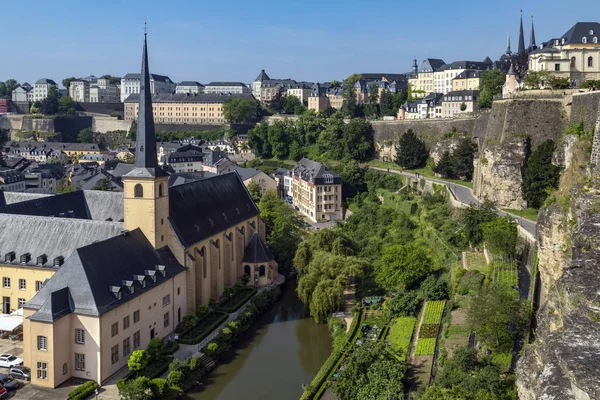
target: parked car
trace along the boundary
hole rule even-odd
[[[0,354],[0,367],[5,367],[9,368],[15,366],[22,365],[23,361],[23,360],[13,355],[9,354]]]
[[[9,372],[14,378],[29,381],[31,378],[31,371],[28,367],[20,366],[10,367]]]
[[[7,389],[0,385],[0,399],[3,399],[7,397],[8,396],[8,392]]]
[[[9,374],[6,374],[0,373],[0,384],[2,384],[6,389],[10,390],[14,390],[18,388],[19,386],[19,382],[13,378],[13,376]]]

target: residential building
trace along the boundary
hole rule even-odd
[[[425,119],[442,118],[442,111],[441,102],[443,95],[440,93],[431,93],[423,98],[419,100],[417,105],[418,119]]]
[[[25,191],[26,187],[24,174],[22,172],[6,168],[1,170],[0,171],[0,190],[3,191],[21,192]]]
[[[339,111],[342,107],[344,98],[343,97],[343,89],[340,87],[331,87],[327,89],[326,95],[329,100],[329,106],[335,109]]]
[[[51,88],[59,89],[58,88],[57,84],[51,79],[44,78],[39,80],[34,84],[33,91],[32,101],[42,101],[47,97]]]
[[[423,62],[420,71],[412,74],[411,75],[408,81],[411,86],[413,97],[418,98],[424,97],[431,93],[435,92],[434,73],[440,69],[446,63],[441,59],[426,58]],[[414,60],[414,64],[416,64],[416,60]],[[413,72],[415,69],[413,64],[413,66]]]
[[[353,89],[354,95],[354,100],[356,104],[364,104],[368,102],[368,88],[367,83],[364,79],[360,79],[355,82]]]
[[[251,92],[249,88],[244,84],[240,82],[212,82],[205,85],[204,89],[204,93],[211,94],[250,94]]]
[[[452,79],[452,86],[451,91],[472,90],[479,90],[480,79],[482,71],[477,70],[467,69],[462,72]]]
[[[227,122],[223,115],[223,103],[229,99],[237,98],[252,99],[252,95],[249,93],[237,94],[225,93],[200,93],[195,95],[183,94],[166,94],[154,95],[152,100],[153,104],[153,110],[156,122],[161,123],[196,124],[204,124],[208,123],[217,124],[222,124]],[[139,94],[133,94],[126,99],[124,104],[125,112],[125,120],[130,121],[135,121],[138,110]]]
[[[26,82],[19,86],[12,91],[12,102],[33,102],[33,87]]]
[[[4,148],[4,152],[10,156],[20,156],[30,160],[41,162],[45,162],[53,158],[57,158],[64,159],[64,157],[79,157],[88,154],[96,154],[107,153],[108,151],[100,149],[98,145],[94,143],[39,142],[34,142],[22,141],[20,142],[8,142]]]
[[[194,94],[203,93],[204,91],[204,85],[198,82],[194,81],[183,81],[179,83],[178,83],[176,87],[175,93],[178,94]]]
[[[89,102],[96,103],[116,103],[121,102],[120,97],[120,90],[118,85],[111,83],[109,79],[105,78],[98,78],[95,82],[90,85],[89,94]]]
[[[598,40],[600,36],[600,22],[578,22],[563,35],[543,43],[535,50],[529,53],[529,71],[547,71],[552,75],[559,78],[568,78],[573,86],[578,86],[587,80],[600,80],[600,45]]]
[[[340,175],[328,169],[325,165],[303,157],[292,170],[293,178],[293,185],[292,189],[293,205],[304,215],[309,219],[314,222],[341,220],[343,217],[341,204],[342,196],[342,180]]]
[[[8,225],[0,231],[0,245],[3,251],[11,251],[27,262],[63,263],[57,270],[48,268],[50,277],[35,295],[23,305],[23,360],[32,370],[31,385],[53,388],[71,378],[103,382],[127,365],[127,359],[133,350],[145,348],[153,337],[163,338],[170,335],[186,314],[195,312],[198,306],[220,298],[226,288],[232,286],[245,274],[250,275],[250,286],[267,286],[279,281],[276,263],[264,242],[265,228],[258,210],[237,174],[230,173],[168,187],[169,175],[157,163],[151,88],[146,41],[143,42],[142,80],[137,128],[135,163],[130,171],[122,176],[123,193],[98,192],[85,204],[85,191],[73,192],[0,207],[0,223],[5,219]],[[10,264],[10,273],[21,274],[28,269],[24,263]]]
[[[473,90],[465,90],[461,91],[453,91],[444,95],[441,100],[441,118],[452,118],[458,115],[466,113],[471,113],[478,110],[477,103],[479,96],[479,91]]]
[[[140,74],[136,73],[128,73],[121,79],[120,94],[120,101],[123,102],[132,94],[140,94]],[[167,76],[155,74],[151,74],[150,87],[151,92],[153,95],[162,94],[171,94],[175,92],[176,84]]]
[[[71,81],[68,89],[69,95],[74,101],[79,102],[89,102],[90,96],[90,82],[82,79],[80,80]]]
[[[329,99],[327,96],[327,88],[323,87],[318,83],[313,86],[313,87],[309,95],[308,100],[308,109],[313,110],[317,112],[324,110],[331,107]]]
[[[190,172],[203,171],[203,167],[204,155],[201,151],[195,150],[189,150],[185,151],[176,151],[169,154],[166,159],[166,165],[168,165],[172,168],[174,172]]]
[[[286,96],[293,96],[297,98],[304,104],[308,102],[308,99],[311,92],[311,88],[313,85],[313,83],[307,82],[299,82],[297,83],[291,84],[287,87],[286,92]]]
[[[277,168],[273,173],[274,178],[277,183],[278,187],[278,191],[281,197],[291,199],[293,198],[293,178],[292,171],[284,168]]]
[[[472,61],[457,61],[441,66],[438,70],[434,72],[434,89],[435,93],[439,93],[446,94],[454,89],[451,81],[466,70],[472,70],[483,71],[491,69],[493,64],[489,58],[486,58],[486,60],[482,62]]]
[[[254,97],[260,100],[261,100],[261,90],[262,82],[270,80],[269,76],[266,73],[264,69],[263,68],[259,74],[252,84],[252,93]]]
[[[233,164],[226,168],[221,171],[220,174],[229,173],[234,172],[238,174],[240,178],[244,183],[246,187],[252,182],[257,183],[261,189],[261,193],[264,193],[268,190],[277,190],[278,186],[277,182],[271,177],[262,171],[252,168],[243,168]]]

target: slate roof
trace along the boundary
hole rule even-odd
[[[453,97],[459,97],[463,98],[466,96],[473,96],[472,100],[470,101],[474,101],[477,100],[479,94],[479,90],[463,90],[459,91],[452,91],[444,95],[443,96],[441,102],[447,101],[445,102],[454,101],[460,101],[458,100],[452,100]]]
[[[181,185],[169,187],[169,219],[177,236],[184,247],[188,247],[211,236],[252,217],[259,215],[259,211],[238,175],[230,173],[216,176]]]
[[[82,219],[90,219],[98,221],[105,221],[110,218],[113,221],[122,221],[124,217],[123,206],[123,194],[104,191],[80,191],[71,192],[58,195],[38,197],[27,201],[12,203],[0,207],[0,214],[9,214],[28,215],[42,217],[47,217],[51,216],[56,217]]]
[[[158,75],[159,74],[150,73],[150,79],[159,82],[173,83],[172,82],[168,76]],[[140,80],[141,76],[141,73],[128,73],[121,79],[129,79]]]
[[[35,321],[52,321],[70,312],[94,316],[100,316],[169,280],[186,269],[177,262],[169,248],[155,250],[140,230],[136,229],[124,235],[119,235],[79,248],[67,259],[65,263],[24,308],[39,310],[29,317]],[[144,277],[147,287],[142,287],[141,283],[136,279],[136,275]],[[156,268],[161,265],[165,267],[165,276]],[[128,284],[135,288],[134,293],[130,292]],[[120,298],[115,295],[117,290],[121,292]],[[156,276],[156,282],[152,281],[151,275]],[[48,306],[48,302],[55,303],[52,307]],[[66,287],[71,298],[65,294]]]
[[[179,83],[178,82],[177,86],[190,86],[203,87],[205,86],[196,81],[183,81]]]
[[[485,62],[471,61],[454,61],[454,62],[441,66],[438,71],[450,70],[455,69],[462,69],[483,70],[488,70],[492,65]]]
[[[152,96],[152,103],[208,103],[222,103],[229,99],[238,98],[252,99],[254,97],[249,93],[207,93],[189,94],[183,93],[181,94],[156,94]],[[127,103],[135,103],[139,102],[139,94],[130,94],[125,101]]]
[[[319,179],[323,178],[325,174],[331,175],[334,179],[334,183],[341,183],[341,176],[335,172],[328,169],[324,164],[311,160],[307,158],[302,158],[293,169],[293,174],[302,178],[303,179],[311,181],[315,179]],[[340,180],[340,182],[336,182],[336,180]]]
[[[51,79],[46,78],[42,78],[42,79],[37,80],[35,84],[49,84],[56,85],[56,82]]]
[[[479,78],[481,75],[482,71],[478,70],[468,69],[462,72],[456,76],[453,80],[456,79],[456,80],[465,79]]]
[[[251,178],[259,173],[260,171],[256,169],[252,168],[245,168],[235,165],[225,168],[222,172],[221,170],[221,174],[225,173],[229,173],[236,172],[240,177],[242,181],[244,181]]]
[[[199,171],[195,172],[185,172],[173,173],[169,175],[168,182],[168,187],[176,186],[192,182],[206,178],[216,176],[216,174],[206,171]]]
[[[259,234],[255,232],[249,242],[244,251],[244,256],[242,262],[247,263],[266,263],[274,259],[274,257],[269,250]]]
[[[246,87],[246,85],[244,83],[240,82],[211,82],[206,85],[207,87],[212,86],[233,86]]]
[[[561,40],[565,39],[564,45],[573,44],[582,44],[584,36],[586,38],[587,44],[593,44],[593,38],[596,37],[596,38],[600,37],[600,23],[596,22],[577,22],[574,26],[569,29],[563,36],[562,34]],[[594,34],[589,34],[591,30]]]
[[[0,194],[0,206],[4,206],[4,205],[22,202],[45,197],[52,196],[52,194],[30,193],[22,192],[18,192],[2,191]]]
[[[22,266],[36,266],[38,256],[47,255],[46,263],[37,266],[53,268],[53,262],[56,257],[62,257],[66,260],[77,248],[88,245],[98,240],[103,240],[119,234],[123,229],[123,224],[116,222],[93,221],[80,219],[62,218],[40,218],[36,216],[0,214],[0,232],[5,232],[9,234],[0,235],[0,259],[2,263],[13,263]],[[26,263],[20,263],[20,257],[26,253],[30,254],[30,260]],[[15,252],[15,258],[12,262],[5,259],[8,252]]]
[[[420,71],[421,72],[425,72],[427,73],[434,72],[440,69],[445,63],[442,59],[436,59],[428,58],[423,61]]]
[[[264,69],[262,69],[260,73],[255,80],[255,82],[257,81],[261,81],[270,80],[269,76],[266,73]]]
[[[384,77],[388,82],[399,81],[403,81],[407,80],[407,74],[399,73],[362,73],[359,75],[362,75],[365,80],[369,81],[376,80],[380,80]]]

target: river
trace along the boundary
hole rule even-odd
[[[308,311],[296,296],[296,280],[289,280],[282,288],[282,297],[271,309],[261,316],[222,359],[217,367],[207,375],[203,382],[203,386],[196,389],[185,397],[189,400],[241,400],[298,400],[302,392],[302,383],[309,383],[330,354],[332,342],[326,324],[317,324],[308,316]]]

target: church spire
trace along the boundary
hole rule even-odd
[[[507,55],[511,55],[512,53],[511,48],[510,37],[510,33],[507,37],[507,44],[506,53]]]
[[[144,39],[140,83],[140,92],[137,121],[136,138],[135,166],[139,168],[153,169],[154,170],[158,169],[156,146],[156,140],[152,104],[152,95],[148,62],[147,41],[147,33],[144,31]]]
[[[531,30],[530,37],[529,50],[531,51],[536,49],[535,37],[534,26],[533,17],[533,13],[531,16]]]
[[[524,38],[523,25],[522,15],[522,11],[521,9],[520,26],[519,36],[518,43],[518,54],[521,54],[525,52]]]

